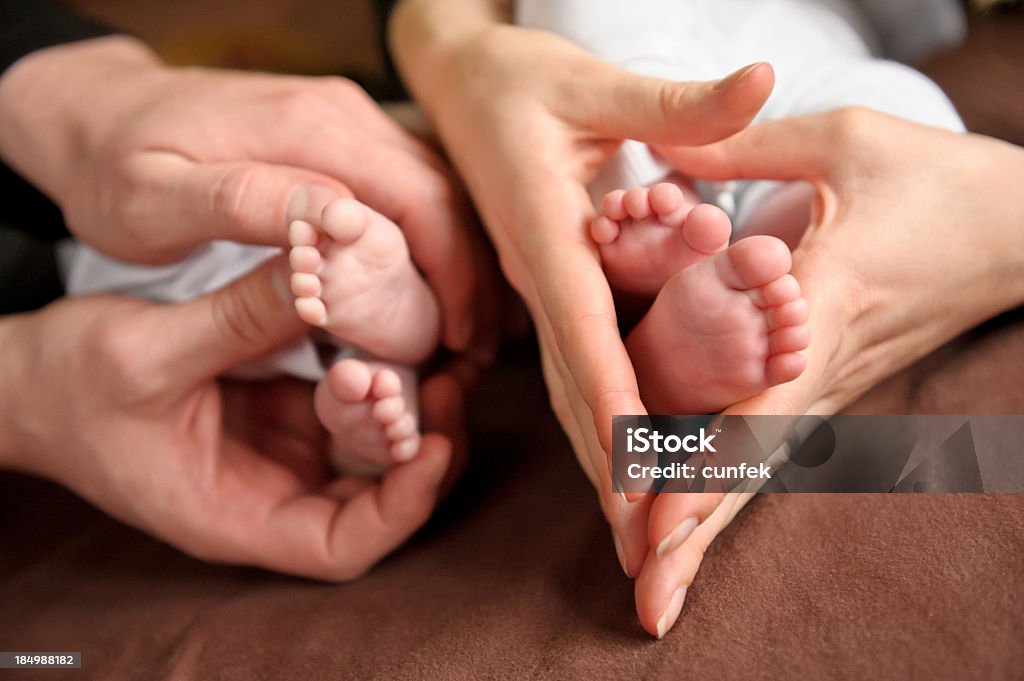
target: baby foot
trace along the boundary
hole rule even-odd
[[[344,359],[334,364],[316,388],[314,406],[321,423],[332,435],[330,453],[333,463],[342,472],[375,476],[397,463],[408,461],[418,453],[420,440],[415,409],[415,379],[411,369],[396,365],[350,359]]]
[[[628,191],[616,190],[606,195],[602,202],[602,213],[592,223],[590,232],[600,251],[604,270],[611,286],[621,291],[654,297],[669,279],[679,271],[726,247],[732,228],[727,215],[716,207],[706,204],[695,205],[696,195],[687,197],[680,185],[666,181],[651,188],[637,187]]]
[[[290,260],[293,271],[291,285],[298,314],[307,323],[321,327],[346,343],[362,347],[378,357],[406,364],[415,364],[425,359],[434,349],[438,340],[440,315],[436,298],[411,261],[407,245],[399,227],[383,216],[353,199],[343,198],[332,202],[324,210],[319,228],[304,221],[294,221],[289,228]]]
[[[796,279],[790,274],[791,254],[783,242],[771,236],[754,236],[737,242],[724,251],[681,271],[666,283],[645,317],[628,336],[626,345],[635,367],[643,401],[654,414],[702,414],[717,411],[776,384],[791,381],[801,374],[807,361],[799,352],[809,344],[808,309]]]

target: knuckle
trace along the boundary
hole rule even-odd
[[[840,148],[847,152],[856,150],[862,147],[865,142],[870,139],[872,132],[871,112],[867,108],[858,106],[851,106],[835,110],[829,114],[829,120],[831,137]]]
[[[256,167],[249,165],[237,165],[228,169],[218,177],[211,190],[212,213],[224,221],[233,221],[239,219],[243,214],[248,203],[247,199],[251,187],[255,181]]]
[[[707,547],[703,542],[697,541],[691,541],[683,544],[678,550],[683,551],[683,563],[688,566],[699,566],[703,560]],[[688,587],[692,582],[695,572],[688,569],[683,575],[682,585]]]
[[[258,343],[259,339],[266,336],[269,331],[257,311],[257,303],[248,292],[247,288],[237,286],[229,291],[225,291],[211,298],[211,309],[213,328],[217,329],[224,337],[225,342],[242,347],[250,347]]]
[[[340,97],[348,98],[366,103],[372,103],[372,99],[364,89],[352,80],[338,76],[324,76],[319,80],[327,90]]]
[[[103,377],[101,386],[126,403],[160,393],[159,372],[148,366],[152,341],[143,325],[138,324],[134,314],[124,314],[118,319],[98,321],[88,354]],[[133,305],[125,301],[124,306]]]
[[[283,127],[304,126],[311,124],[319,118],[326,104],[325,98],[316,88],[312,88],[307,85],[301,85],[287,89],[281,94],[277,103],[277,111],[278,119]]]
[[[655,100],[659,108],[658,115],[665,117],[681,110],[686,106],[689,90],[686,84],[670,82],[660,82],[657,87]]]

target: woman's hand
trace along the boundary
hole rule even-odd
[[[439,157],[389,119],[357,85],[340,78],[309,78],[165,67],[142,42],[116,35],[42,50],[19,60],[0,77],[0,156],[59,204],[71,231],[80,239],[111,256],[136,263],[169,263],[214,238],[287,247],[287,223],[296,218],[314,219],[331,199],[352,194],[401,225],[414,257],[441,300],[444,313],[444,343],[459,351],[495,335],[477,323],[473,307],[488,279],[478,275],[470,222],[465,219],[465,204]]]
[[[635,75],[603,62],[554,34],[505,25],[487,2],[468,3],[461,0],[407,0],[393,13],[390,42],[400,70],[437,130],[449,154],[466,183],[496,247],[506,277],[525,300],[538,329],[544,370],[552,404],[601,500],[625,571],[637,575],[647,553],[647,498],[630,505],[612,491],[609,462],[612,415],[644,413],[632,368],[620,337],[612,297],[595,248],[584,228],[594,212],[585,187],[624,139],[673,144],[701,144],[719,140],[745,127],[763,104],[774,82],[771,68],[761,64],[718,83],[678,83]]]
[[[290,379],[267,382],[218,381],[217,376],[300,337],[307,329],[294,314],[287,288],[288,264],[276,260],[220,291],[181,305],[159,305],[112,295],[63,299],[36,313],[0,318],[0,383],[0,464],[59,481],[113,516],[150,533],[195,556],[212,561],[251,565],[327,580],[347,580],[360,575],[419,528],[432,512],[451,460],[451,439],[436,433],[425,435],[420,453],[411,461],[393,468],[380,482],[335,478],[326,463],[327,438],[313,411],[311,385]],[[438,377],[424,385],[424,426],[455,433],[461,412],[458,389],[450,378]]]
[[[1024,241],[1020,235],[1024,209],[1015,192],[1024,170],[1024,150],[992,139],[929,128],[864,109],[848,109],[757,125],[724,142],[700,149],[668,148],[661,150],[684,174],[711,179],[768,179],[809,181],[817,190],[811,224],[795,252],[793,271],[810,306],[813,341],[807,351],[808,367],[799,379],[772,388],[728,409],[727,414],[834,414],[881,381],[979,323],[1024,302]],[[650,515],[650,553],[637,580],[637,606],[647,630],[662,635],[680,614],[673,596],[693,581],[705,549],[751,497],[739,494],[661,494],[653,503]],[[693,528],[697,528],[664,544],[677,528]],[[780,428],[779,446],[789,433]]]

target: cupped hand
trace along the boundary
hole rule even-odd
[[[430,516],[452,458],[452,438],[428,433],[417,456],[377,481],[337,478],[326,465],[326,436],[312,409],[312,385],[291,379],[263,382],[218,381],[217,376],[300,337],[306,329],[293,312],[287,289],[288,264],[275,260],[224,289],[184,304],[161,305],[110,295],[64,299],[36,313],[0,319],[4,355],[0,362],[7,399],[0,406],[0,432],[5,433],[0,459],[6,465],[56,480],[120,520],[146,531],[195,556],[212,561],[256,566],[326,580],[345,580],[357,577],[410,536]],[[461,410],[459,391],[450,379],[440,376],[424,385],[424,425],[454,433]]]
[[[316,219],[326,202],[351,193],[403,227],[413,255],[440,298],[445,316],[444,342],[454,350],[464,350],[476,340],[490,344],[494,331],[477,322],[474,305],[489,280],[476,270],[480,264],[464,204],[446,166],[435,153],[398,126],[355,84],[342,78],[307,78],[190,68],[169,68],[139,41],[117,35],[37,51],[19,61],[0,77],[0,156],[52,198],[62,208],[69,228],[79,239],[116,258],[146,264],[171,262],[213,239],[287,247],[287,224],[294,219]]]
[[[810,306],[812,335],[806,372],[795,381],[775,386],[725,411],[731,414],[826,415],[836,413],[875,385],[980,322],[1024,302],[1024,242],[1018,235],[1024,212],[1014,195],[1014,184],[1024,167],[1024,150],[992,139],[931,128],[863,109],[847,109],[756,125],[728,140],[699,149],[672,147],[659,150],[685,174],[710,179],[766,179],[803,181],[815,186],[815,199],[810,226],[794,252],[793,271]],[[646,629],[661,636],[672,626],[707,547],[749,499],[747,494],[662,494],[652,504],[649,527],[651,550],[636,584],[637,605]],[[781,445],[790,432],[781,427],[777,444]]]
[[[612,296],[594,245],[587,239],[585,226],[595,213],[585,188],[624,139],[673,144],[702,144],[721,139],[747,126],[767,97],[774,81],[771,68],[762,64],[719,83],[680,83],[639,76],[607,64],[556,35],[485,20],[461,22],[454,16],[465,9],[446,3],[412,1],[398,8],[392,22],[392,46],[401,71],[434,125],[473,198],[494,243],[506,277],[525,300],[538,330],[544,371],[552,405],[582,465],[597,490],[626,573],[638,574],[647,554],[647,496],[631,504],[613,491],[609,462],[612,415],[646,413],[638,395],[634,373],[620,336]]]

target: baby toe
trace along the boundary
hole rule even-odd
[[[604,215],[596,217],[591,226],[591,236],[595,243],[602,245],[610,244],[616,240],[620,232],[619,226],[617,222]]]
[[[665,216],[673,214],[683,205],[684,197],[682,190],[675,184],[666,182],[655,185],[649,192],[649,203],[654,212],[661,216]]]
[[[649,199],[649,190],[644,187],[636,187],[627,191],[623,198],[623,204],[629,216],[634,219],[645,219],[651,215],[651,207]]]
[[[411,413],[406,412],[392,423],[387,426],[385,430],[386,435],[391,439],[396,441],[411,437],[417,432],[417,426],[415,417]]]
[[[349,244],[359,239],[365,232],[369,225],[371,214],[367,207],[354,199],[342,198],[332,202],[323,210],[323,228],[332,239],[342,245]]]
[[[606,194],[602,201],[601,209],[603,214],[613,220],[620,221],[628,217],[623,201],[626,191],[619,189]]]
[[[774,355],[768,358],[766,365],[766,373],[769,380],[774,384],[786,383],[794,380],[800,376],[806,367],[807,361],[805,355],[795,352]]]
[[[356,402],[364,400],[368,396],[372,380],[370,369],[363,362],[352,359],[345,359],[334,364],[329,370],[327,376],[328,386],[333,394],[340,400],[348,402]]]
[[[300,220],[296,220],[289,224],[289,245],[293,247],[304,246],[316,247],[319,238],[319,234],[315,227],[306,221]]]
[[[750,289],[763,287],[786,275],[791,267],[792,259],[789,249],[781,240],[769,236],[759,235],[745,238],[733,244],[726,252],[727,258],[718,262],[728,266],[719,268],[723,279],[735,289]]]
[[[378,400],[374,405],[372,409],[372,414],[375,419],[381,423],[389,425],[397,421],[406,411],[404,399],[400,396],[395,396]]]
[[[769,327],[775,329],[805,324],[809,318],[809,309],[806,300],[802,298],[797,298],[781,305],[769,308],[765,311]]]
[[[760,307],[764,308],[777,307],[781,306],[800,297],[800,286],[796,278],[790,274],[786,274],[754,291],[754,302]]]
[[[373,393],[376,398],[381,399],[396,396],[401,394],[401,380],[397,373],[390,369],[380,369],[374,378],[373,389]]]
[[[419,449],[420,441],[420,437],[412,437],[395,443],[391,446],[390,453],[393,458],[399,462],[405,462],[410,460],[415,457]]]
[[[292,269],[296,272],[314,274],[318,272],[322,269],[323,259],[320,253],[315,247],[309,246],[296,246],[291,249],[289,253],[289,262]]]
[[[290,281],[292,293],[298,298],[314,298],[320,296],[322,288],[321,281],[317,274],[297,273],[292,273]]]
[[[682,228],[683,237],[687,244],[696,251],[706,254],[716,253],[726,247],[732,230],[729,218],[722,210],[709,204],[699,204],[689,211]]]
[[[810,331],[807,326],[802,325],[787,327],[775,330],[768,335],[769,349],[771,354],[779,354],[783,353],[796,352],[807,348],[810,341]]]
[[[316,326],[322,326],[327,323],[327,314],[326,307],[321,299],[314,297],[298,297],[295,302],[295,308],[298,315],[302,320],[308,324]]]

